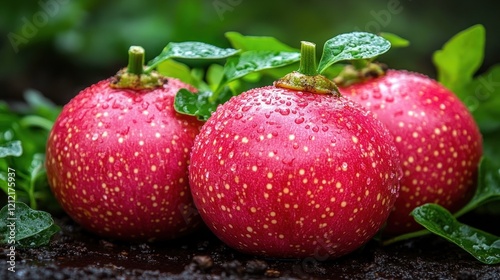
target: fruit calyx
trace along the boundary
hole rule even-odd
[[[145,52],[143,48],[139,46],[131,46],[128,52],[129,56],[128,65],[127,67],[120,70],[113,78],[110,84],[112,88],[124,88],[137,90],[148,89],[152,89],[160,86],[164,84],[165,79],[158,73],[154,71],[148,72],[144,72],[144,62]]]
[[[363,82],[370,79],[379,77],[384,76],[388,68],[387,65],[381,63],[360,61],[353,61],[353,64],[345,66],[338,76],[333,79],[334,83],[339,85],[343,87],[351,85],[356,83]]]
[[[291,72],[275,82],[273,86],[289,89],[310,92],[320,94],[326,94],[340,96],[340,94],[337,87],[333,81],[322,75],[317,72],[316,61],[316,51],[315,44],[310,42],[302,41],[301,44],[301,54],[299,70]]]

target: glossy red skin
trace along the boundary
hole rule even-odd
[[[205,124],[196,138],[191,157],[190,174],[190,183],[195,204],[208,227],[223,241],[230,246],[246,253],[280,258],[329,257],[338,257],[354,250],[369,240],[382,226],[391,210],[399,189],[400,163],[392,138],[384,126],[358,105],[342,97],[336,97],[284,89],[271,86],[251,90],[231,99],[219,108]]]
[[[459,210],[471,197],[475,189],[478,163],[482,154],[482,138],[476,123],[466,107],[453,93],[429,77],[420,74],[398,70],[389,70],[384,76],[361,83],[338,88],[343,95],[363,105],[388,127],[393,135],[401,157],[404,175],[401,182],[400,196],[396,202],[394,212],[390,215],[385,232],[389,234],[400,234],[416,230],[421,228],[409,214],[416,207],[426,203],[438,203],[453,212]]]
[[[76,221],[90,231],[103,236],[126,240],[157,240],[174,238],[192,231],[201,221],[196,213],[188,185],[188,168],[189,156],[195,135],[199,132],[201,123],[194,118],[177,114],[173,108],[174,97],[179,88],[191,88],[176,79],[169,79],[161,88],[137,91],[126,89],[114,89],[109,86],[110,78],[83,90],[65,106],[55,123],[48,139],[46,154],[47,175],[53,193],[65,211]]]

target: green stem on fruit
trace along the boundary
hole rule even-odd
[[[300,73],[309,76],[314,76],[318,74],[317,70],[316,57],[316,51],[315,44],[310,42],[305,41],[301,41],[301,56],[300,63],[298,71]]]
[[[302,41],[301,44],[301,54],[300,63],[298,71],[291,72],[275,82],[273,86],[300,91],[305,91],[320,94],[328,94],[337,96],[341,96],[335,83],[317,72],[316,59],[316,51],[315,44],[310,42]]]
[[[163,85],[164,79],[157,72],[153,71],[148,72],[144,71],[145,52],[143,48],[139,46],[130,46],[128,53],[129,57],[128,62],[128,66],[125,68],[120,70],[114,77],[110,84],[111,87],[116,88],[140,90],[145,89],[152,89]]]
[[[145,49],[139,46],[131,46],[129,49],[128,53],[129,55],[129,59],[127,68],[127,72],[132,74],[139,75],[143,74],[144,63],[145,59]]]

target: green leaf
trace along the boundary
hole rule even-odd
[[[220,88],[229,82],[245,76],[245,75],[267,69],[271,69],[288,65],[296,62],[300,60],[300,53],[296,52],[270,51],[248,51],[242,53],[240,56],[232,57],[228,59],[224,67],[224,76],[221,82]]]
[[[184,42],[176,43],[172,42],[167,45],[159,55],[149,62],[145,71],[149,71],[155,67],[160,63],[164,61],[172,58],[195,59],[206,59],[210,60],[226,58],[235,55],[240,51],[230,48],[221,48],[208,44],[200,42]]]
[[[436,51],[433,55],[433,61],[437,69],[438,81],[453,92],[457,93],[468,83],[472,80],[474,74],[482,64],[484,55],[485,37],[485,28],[479,24],[471,27],[457,34],[444,44],[443,49]]]
[[[460,210],[455,214],[456,218],[466,213],[471,211],[484,204],[496,200],[500,200],[500,167],[487,157],[482,157],[479,167],[478,184],[476,191],[474,195],[470,201]]]
[[[401,37],[392,33],[382,32],[378,35],[390,42],[392,48],[395,48],[406,47],[410,45],[410,43],[408,40]]]
[[[235,49],[240,49],[243,51],[255,50],[278,51],[294,52],[298,52],[299,50],[291,47],[281,42],[274,37],[264,36],[246,36],[241,34],[237,32],[226,32],[225,35]]]
[[[353,32],[351,33],[341,34],[325,42],[321,59],[318,66],[318,72],[321,73],[325,71],[330,65],[340,61],[360,59],[370,59],[384,53],[390,49],[391,45],[389,41],[381,37],[371,33],[361,32]]]
[[[434,204],[426,204],[414,209],[411,214],[415,219],[419,223],[432,232],[454,243],[464,249],[481,262],[488,264],[495,264],[500,263],[500,237],[488,233],[461,223],[454,218],[451,213],[441,206]]]
[[[22,202],[17,202],[13,203],[9,203],[0,210],[0,244],[8,244],[12,246],[27,247],[37,247],[45,245],[49,243],[52,236],[60,229],[54,222],[50,214],[46,212],[34,210]]]
[[[21,142],[20,140],[14,140],[16,141],[11,141],[4,144],[1,144],[0,149],[0,158],[2,158],[10,156],[18,157],[22,155],[23,151],[22,147]]]
[[[191,69],[186,65],[182,63],[174,61],[175,60],[167,60],[162,62],[157,65],[156,70],[162,75],[166,77],[169,77],[176,78],[188,84],[193,84],[193,78],[191,74]]]
[[[180,113],[195,116],[200,120],[206,121],[217,108],[219,104],[222,104],[231,98],[232,94],[228,87],[225,87],[220,93],[214,101],[210,101],[214,93],[210,91],[203,91],[195,94],[185,89],[179,90],[175,97],[174,106],[175,110]]]
[[[468,84],[455,92],[462,100],[472,113],[476,121],[482,132],[490,132],[500,128],[500,112],[498,109],[500,106],[500,64],[496,64],[481,75],[478,76]]]

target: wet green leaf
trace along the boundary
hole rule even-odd
[[[479,24],[466,29],[452,37],[449,41],[445,43],[442,49],[435,52],[433,56],[433,61],[437,69],[438,81],[461,97],[460,94],[462,90],[472,79],[474,74],[479,68],[483,62],[485,41],[485,28]]]
[[[166,77],[169,77],[176,78],[188,84],[193,84],[193,78],[191,74],[191,69],[186,65],[182,63],[172,60],[167,60],[158,64],[156,70],[162,75]]]
[[[22,202],[17,202],[13,203],[9,203],[0,210],[0,243],[18,247],[37,247],[47,245],[54,234],[60,230],[58,226],[54,222],[49,213],[41,211],[34,210]]]
[[[335,63],[340,61],[360,59],[370,59],[382,54],[389,50],[391,46],[389,41],[381,37],[371,33],[361,32],[354,32],[350,33],[342,34],[334,37],[325,42],[321,59],[318,66],[318,72],[322,73],[330,66]]]
[[[0,144],[0,158],[11,156],[17,157],[22,155],[23,151],[22,147],[21,142],[20,140],[14,140],[16,141],[12,141],[2,144]]]
[[[185,89],[181,89],[176,95],[174,103],[174,107],[177,112],[188,115],[195,116],[200,120],[206,121],[217,108],[219,104],[222,104],[231,98],[232,94],[228,87],[225,87],[217,96],[214,101],[211,101],[212,97],[214,93],[210,91],[203,91],[195,94]]]
[[[195,59],[208,59],[210,60],[226,58],[237,54],[240,51],[230,48],[221,48],[208,44],[200,42],[183,42],[177,43],[171,42],[166,46],[160,54],[148,63],[148,70],[154,68],[160,63],[164,61],[172,58]]]
[[[300,60],[300,53],[296,52],[270,51],[247,51],[238,56],[232,57],[228,59],[224,67],[224,76],[221,82],[221,86],[223,86],[229,82],[245,76],[245,75],[263,70],[281,67],[291,64]]]
[[[298,52],[299,50],[291,47],[281,42],[274,37],[264,36],[246,36],[241,34],[237,32],[226,32],[225,35],[235,49],[240,49],[243,51],[255,50],[278,51],[294,52]]]
[[[432,232],[454,243],[464,249],[481,262],[488,264],[495,264],[500,263],[500,237],[488,233],[461,223],[456,220],[451,213],[441,206],[434,204],[426,204],[414,209],[411,213],[416,221]]]

